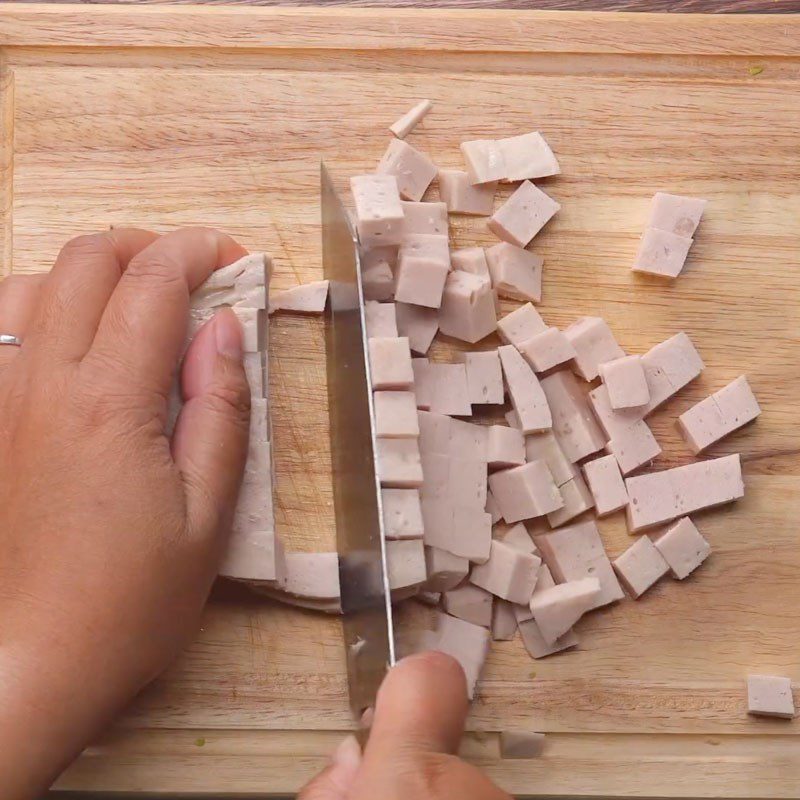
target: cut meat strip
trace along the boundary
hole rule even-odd
[[[560,209],[561,205],[528,181],[524,181],[502,206],[494,214],[488,221],[488,227],[500,239],[523,248],[539,233],[544,226]]]
[[[513,407],[519,420],[522,432],[528,434],[552,428],[552,415],[545,394],[535,374],[516,349],[508,344],[498,348],[504,376]]]
[[[327,300],[329,285],[329,281],[323,280],[300,285],[277,293],[269,299],[269,312],[282,311],[288,311],[315,314],[323,313]]]
[[[463,356],[467,377],[470,404],[502,404],[504,400],[504,391],[501,365],[497,349],[480,352],[465,352]]]
[[[408,338],[410,347],[412,351],[423,355],[427,353],[439,327],[439,315],[437,309],[400,302],[395,303],[398,334]]]
[[[405,200],[420,201],[423,195],[437,173],[437,168],[427,156],[401,139],[393,139],[390,143],[375,171],[379,174],[387,174],[395,177],[400,194]]]
[[[419,102],[392,124],[389,129],[393,135],[400,139],[404,139],[417,126],[433,107],[432,103],[428,98]]]

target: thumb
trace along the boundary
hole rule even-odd
[[[341,742],[331,759],[331,764],[301,790],[296,800],[346,800],[349,796],[349,791],[361,762],[361,749],[354,735],[350,735]]]
[[[173,457],[184,479],[189,527],[192,531],[213,532],[232,517],[247,456],[250,406],[250,391],[243,365],[241,325],[232,309],[221,309],[194,337],[184,360],[181,379],[184,403],[178,418],[172,443]]]

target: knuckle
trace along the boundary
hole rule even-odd
[[[188,290],[181,261],[177,255],[166,250],[161,250],[150,253],[144,252],[134,257],[130,262],[127,269],[128,275],[147,283],[162,291],[178,291],[188,295]]]
[[[107,233],[94,233],[77,236],[67,242],[61,250],[59,258],[65,260],[78,260],[97,257],[116,257],[113,245]]]

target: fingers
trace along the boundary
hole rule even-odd
[[[90,348],[106,306],[130,261],[141,251],[158,238],[153,232],[136,229],[120,228],[104,232],[74,238],[63,247],[42,288],[42,297],[34,327],[33,339],[44,342],[47,354],[69,360],[80,360]]]
[[[46,276],[42,274],[35,275],[11,275],[0,282],[0,333],[13,335],[25,341],[32,317],[37,307],[42,285]],[[0,371],[11,362],[19,353],[21,348],[13,345],[1,345],[0,350]]]
[[[140,387],[167,395],[175,367],[186,337],[189,296],[215,269],[225,266],[246,255],[247,251],[226,235],[214,230],[202,228],[187,228],[163,235],[133,257],[107,303],[88,358],[97,359],[106,365],[117,365],[126,377]]]
[[[361,763],[361,749],[355,737],[351,735],[345,738],[340,744],[332,757],[330,765],[300,791],[297,800],[348,800],[350,791]]]
[[[242,333],[239,321],[231,309],[223,309],[197,333],[184,360],[182,379],[184,405],[178,418],[173,439],[173,457],[184,478],[190,530],[206,535],[215,532],[231,520],[248,452],[250,391],[242,361]]]

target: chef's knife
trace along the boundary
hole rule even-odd
[[[332,469],[344,636],[351,707],[357,718],[374,703],[377,691],[388,667],[395,663],[395,650],[379,480],[377,476],[375,422],[368,358],[360,264],[356,238],[347,212],[336,192],[324,162],[321,167],[322,258],[325,278],[330,281],[328,313],[325,327]]]

